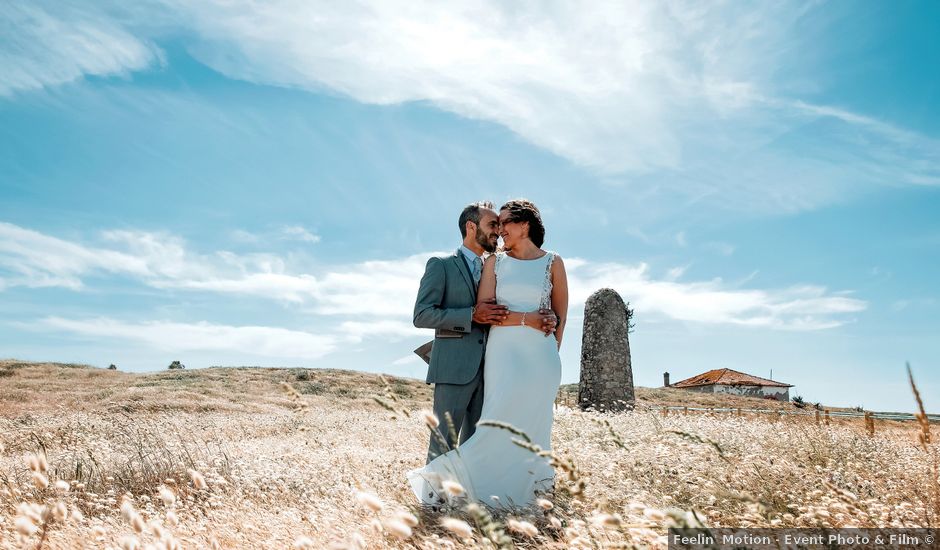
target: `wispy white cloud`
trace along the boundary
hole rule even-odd
[[[689,266],[688,265],[684,266],[679,266],[668,269],[666,273],[666,280],[670,281],[674,281],[680,278],[687,270]]]
[[[409,320],[400,320],[383,319],[368,321],[344,321],[339,326],[340,332],[353,341],[359,341],[365,338],[380,338],[384,340],[393,342],[417,336],[428,335],[428,330],[415,328]]]
[[[134,278],[154,288],[194,290],[257,296],[287,302],[302,303],[321,294],[321,287],[315,277],[307,274],[288,274],[283,258],[272,254],[235,254],[224,250],[208,255],[199,254],[189,250],[184,240],[173,234],[123,230],[102,232],[100,244],[92,245],[65,240],[0,221],[0,278],[8,286],[83,288],[86,279],[107,275],[120,275]]]
[[[416,354],[412,353],[394,360],[391,364],[397,366],[409,365],[410,366],[424,366],[423,362]]]
[[[589,263],[582,260],[568,260],[571,301],[575,307],[582,307],[588,296],[597,289],[608,287],[617,290],[625,300],[630,302],[639,315],[648,315],[684,321],[711,324],[730,324],[792,330],[818,330],[836,327],[851,321],[851,315],[866,310],[867,303],[844,293],[834,293],[821,286],[811,285],[797,285],[780,289],[745,289],[726,285],[720,280],[689,282],[653,278],[647,264],[629,265],[614,263]]]
[[[233,230],[230,234],[232,240],[237,243],[256,244],[271,240],[298,241],[306,243],[318,243],[322,240],[320,236],[310,231],[302,225],[282,225],[274,229],[269,229],[257,232],[252,232],[242,229]]]
[[[134,35],[119,22],[88,4],[81,6],[57,2],[54,7],[45,7],[42,2],[12,0],[0,3],[0,76],[0,96],[67,83],[89,75],[95,76],[118,75],[146,68],[162,60],[162,52],[148,40]]]
[[[286,238],[299,240],[300,241],[312,243],[316,243],[320,242],[321,238],[320,236],[312,233],[302,226],[296,225],[291,226],[284,226],[281,231]]]
[[[148,346],[156,350],[171,351],[223,351],[277,358],[317,359],[335,350],[337,338],[331,335],[320,335],[294,330],[263,326],[231,326],[206,323],[184,323],[153,321],[149,322],[129,322],[108,318],[69,319],[58,317],[47,317],[36,323],[33,327],[69,333],[101,340],[124,340]]]
[[[238,243],[250,243],[252,244],[261,242],[262,240],[259,236],[254,233],[241,229],[234,229],[230,234],[232,240]]]
[[[250,2],[172,3],[191,16],[201,40],[192,50],[202,61],[237,79],[316,90],[333,89],[363,102],[382,104],[423,101],[470,118],[489,120],[506,126],[530,142],[630,185],[643,184],[636,176],[668,174],[667,184],[676,192],[726,208],[754,211],[802,211],[858,191],[862,185],[940,184],[940,147],[935,140],[841,108],[792,99],[787,84],[776,79],[789,66],[803,66],[807,59],[791,54],[806,21],[827,5],[799,2],[731,4],[677,1],[510,6],[499,2],[363,2],[354,5],[281,0],[261,6]],[[816,144],[809,149],[798,144],[807,128]]]
[[[315,313],[335,315],[339,314],[381,316],[405,316],[410,320],[419,283],[429,256],[441,252],[430,252],[405,257],[395,260],[367,261],[351,265],[332,268],[322,276],[322,292],[314,309]]]
[[[229,275],[221,273],[206,273],[196,279],[182,278],[149,280],[148,284],[157,288],[190,290],[258,297],[298,304],[314,299],[321,294],[321,286],[315,276],[307,274],[297,274],[262,272],[237,275]]]
[[[710,241],[702,245],[703,249],[716,253],[723,256],[731,256],[735,250],[735,246],[729,243],[718,241]]]
[[[83,284],[82,277],[95,272],[145,276],[151,273],[146,261],[136,255],[99,247],[86,246],[46,235],[42,233],[0,221],[0,274],[7,272],[3,278],[6,286],[49,287],[81,288]]]
[[[466,117],[497,122],[534,144],[607,176],[607,181],[643,185],[646,176],[694,200],[747,211],[796,211],[836,200],[867,185],[940,185],[940,148],[936,140],[847,109],[802,101],[780,77],[788,67],[805,66],[804,49],[796,56],[792,43],[805,37],[807,19],[823,20],[816,11],[837,8],[825,3],[699,3],[681,0],[510,5],[494,1],[342,2],[282,0],[260,3],[243,0],[150,0],[134,4],[110,4],[108,15],[62,3],[68,15],[23,2],[0,13],[12,36],[0,64],[7,75],[5,89],[36,87],[91,74],[145,67],[156,56],[149,37],[167,33],[179,37],[200,60],[230,77],[265,84],[341,93],[361,102],[388,105],[421,100]],[[74,35],[82,48],[60,43]]]
[[[131,277],[151,287],[250,296],[297,304],[311,314],[346,317],[339,325],[339,333],[356,340],[378,334],[387,338],[405,338],[421,333],[409,325],[414,300],[429,252],[391,260],[372,260],[349,264],[319,267],[314,273],[292,269],[285,260],[273,254],[238,255],[227,251],[204,256],[190,252],[182,240],[171,235],[127,231],[103,233],[105,241],[122,249],[84,246],[5,223],[0,226],[0,264],[9,272],[0,278],[7,286],[28,285],[27,277],[38,277],[44,285],[81,289],[85,278],[106,272]],[[635,306],[638,312],[682,321],[747,325],[777,329],[814,330],[835,327],[851,320],[851,315],[865,310],[867,303],[846,293],[832,292],[819,285],[795,285],[780,289],[749,289],[723,283],[720,279],[705,281],[680,281],[684,268],[670,269],[663,278],[654,278],[648,265],[594,262],[576,258],[567,259],[573,308],[581,308],[588,295],[601,287],[612,287]]]

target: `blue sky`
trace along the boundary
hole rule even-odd
[[[940,410],[940,292],[940,97],[940,40],[930,26],[940,15],[935,1],[895,4],[618,2],[511,6],[496,2],[319,3],[282,0],[267,3],[148,0],[130,5],[117,2],[6,2],[0,14],[0,356],[117,365],[129,371],[158,370],[176,358],[191,367],[214,365],[312,366],[357,369],[423,378],[422,364],[409,352],[430,336],[409,324],[414,295],[427,256],[457,247],[456,216],[466,202],[528,197],[541,207],[547,227],[546,247],[565,257],[572,283],[571,325],[562,353],[564,383],[577,381],[584,298],[609,285],[635,306],[637,327],[631,338],[636,384],[658,386],[666,369],[674,381],[723,366],[788,382],[810,402],[912,411],[904,364],[910,361],[930,409]]]

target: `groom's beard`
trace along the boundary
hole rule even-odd
[[[487,252],[492,253],[496,251],[497,245],[497,239],[494,239],[494,234],[487,235],[482,230],[476,229],[476,242]]]

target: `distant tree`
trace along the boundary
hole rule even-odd
[[[804,408],[806,404],[805,404],[804,400],[801,396],[797,395],[792,398],[792,403],[798,408]]]
[[[117,370],[117,368],[115,364],[110,364],[108,368],[108,370]]]
[[[168,367],[168,369],[172,370],[179,369],[183,369],[186,367],[180,361],[176,360],[174,360]]]
[[[634,309],[630,308],[630,301],[625,304],[628,333],[634,332],[635,325],[634,318]]]

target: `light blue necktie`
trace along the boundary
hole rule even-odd
[[[481,277],[482,269],[482,259],[479,257],[475,257],[473,265],[473,277],[475,285],[479,285]]]

